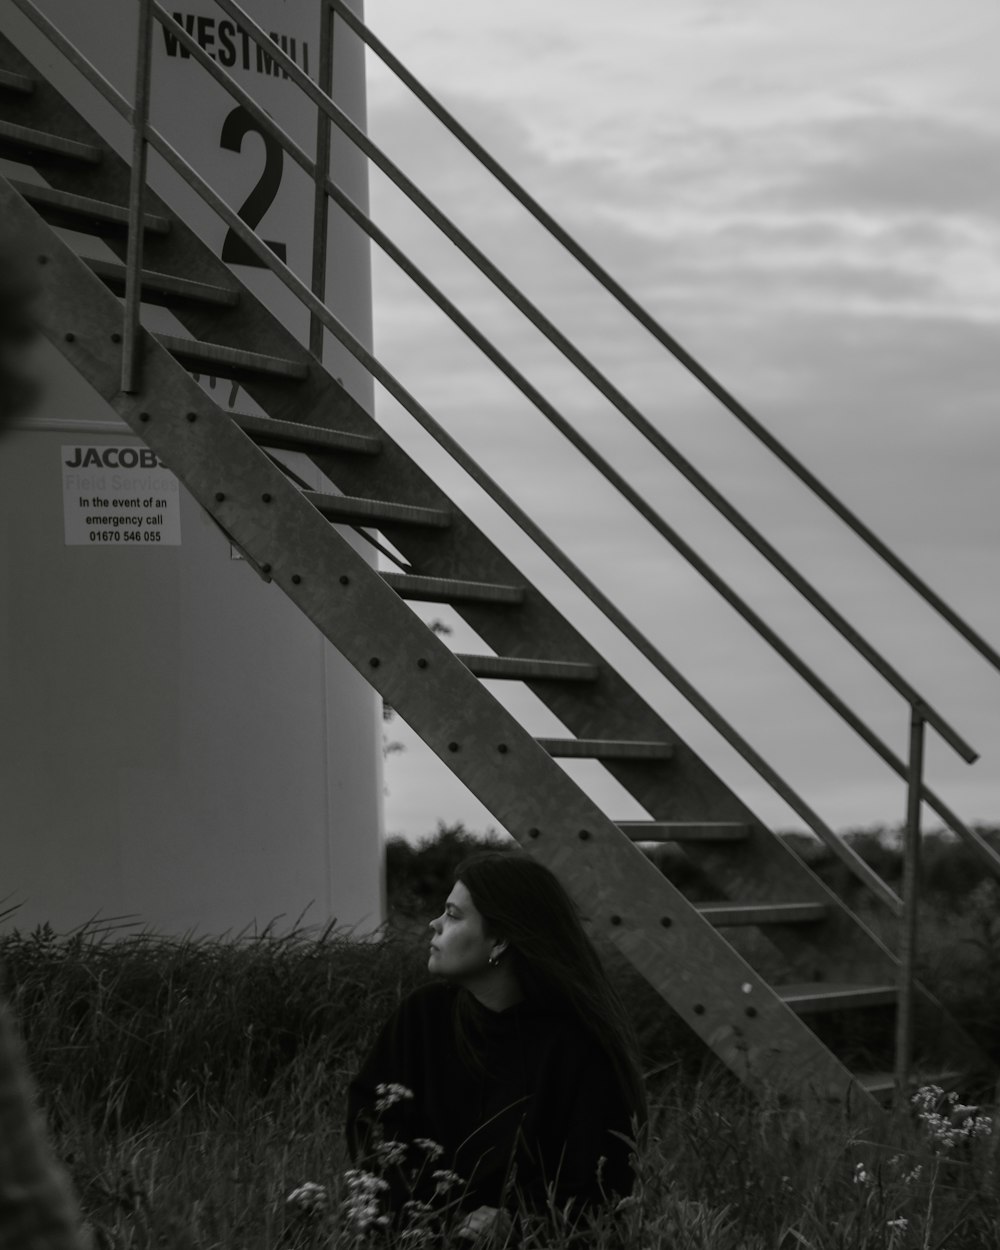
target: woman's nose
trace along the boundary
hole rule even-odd
[[[440,931],[441,925],[441,918],[440,916],[429,922],[429,926],[437,935]]]

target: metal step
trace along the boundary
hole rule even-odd
[[[0,155],[12,155],[15,160],[24,155],[36,159],[44,158],[61,162],[66,161],[96,165],[103,159],[102,149],[97,146],[79,142],[4,121],[0,121]]]
[[[598,676],[598,667],[592,664],[533,659],[457,654],[457,658],[475,675],[481,678],[488,678],[512,680],[550,680],[595,681]]]
[[[561,739],[537,738],[536,742],[554,758],[584,758],[628,760],[668,760],[673,757],[674,749],[673,743],[661,742],[604,740],[596,739]]]
[[[881,1101],[888,1101],[896,1092],[896,1081],[895,1074],[891,1072],[877,1072],[856,1076],[857,1083],[870,1094]],[[946,1090],[953,1087],[963,1080],[967,1074],[959,1070],[948,1070],[939,1072],[925,1072],[912,1074],[909,1080],[909,1085],[914,1088],[929,1084],[937,1085]]]
[[[22,94],[29,95],[34,93],[36,84],[34,79],[14,72],[0,69],[0,89],[11,91]]]
[[[750,834],[750,826],[745,824],[718,822],[617,821],[617,826],[634,842],[734,842],[747,840]]]
[[[444,603],[473,602],[514,605],[523,603],[525,591],[523,586],[473,582],[451,579],[447,579],[384,571],[382,575],[384,581],[403,598],[409,601]]]
[[[258,444],[272,448],[286,450],[306,450],[376,455],[382,450],[382,443],[378,438],[269,418],[251,414],[232,414],[233,421]]]
[[[802,1014],[896,1004],[898,991],[895,985],[866,985],[829,983],[819,983],[792,984],[774,987],[775,991],[782,1000],[797,1013]]]
[[[308,375],[308,366],[300,362],[205,342],[166,335],[156,334],[157,341],[172,354],[177,361],[192,372],[207,373],[217,376],[238,378],[249,373],[293,380],[304,380]]]
[[[331,520],[374,527],[383,523],[415,525],[437,528],[447,528],[451,523],[450,514],[446,511],[369,499],[330,495],[314,491],[302,491],[303,495],[325,516]]]
[[[32,207],[39,211],[41,216],[51,224],[66,226],[87,232],[120,232],[128,229],[128,210],[120,205],[18,180],[10,180],[13,186]],[[170,231],[170,218],[147,212],[143,217],[145,231],[165,236]]]
[[[813,902],[797,903],[755,903],[743,904],[726,902],[701,902],[696,904],[697,910],[716,927],[802,923],[823,920],[829,914],[826,904]]]
[[[235,290],[198,282],[144,269],[141,275],[142,302],[170,306],[180,301],[203,303],[219,306],[232,307],[239,302],[239,292]],[[83,258],[92,271],[103,280],[110,289],[121,295],[125,294],[126,276],[126,266],[118,262],[88,258]]]

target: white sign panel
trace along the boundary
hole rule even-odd
[[[179,481],[159,460],[155,453],[146,447],[120,444],[68,444],[61,447],[65,545],[133,549],[181,545]]]

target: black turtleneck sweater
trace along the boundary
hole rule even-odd
[[[446,1168],[463,1178],[448,1197],[460,1195],[459,1208],[516,1206],[519,1198],[530,1210],[545,1210],[549,1185],[560,1209],[572,1198],[578,1210],[630,1193],[634,1178],[629,1160],[630,1148],[616,1133],[631,1137],[630,1108],[608,1055],[574,1017],[521,1002],[499,1013],[487,1009],[465,990],[434,982],[409,995],[381,1031],[373,1049],[349,1088],[348,1135],[352,1158],[360,1166],[383,1172],[391,1184],[390,1203],[397,1209],[412,1193],[403,1177],[421,1174],[412,1196],[428,1201],[433,1195],[432,1170]],[[406,1158],[399,1170],[379,1168],[374,1147],[380,1132],[382,1140],[407,1143]],[[468,1062],[460,1051],[456,1023],[459,995],[483,1071]],[[377,1113],[378,1084],[402,1085],[414,1094]],[[445,1153],[433,1162],[417,1139],[438,1143]],[[511,1161],[516,1195],[509,1187]]]

